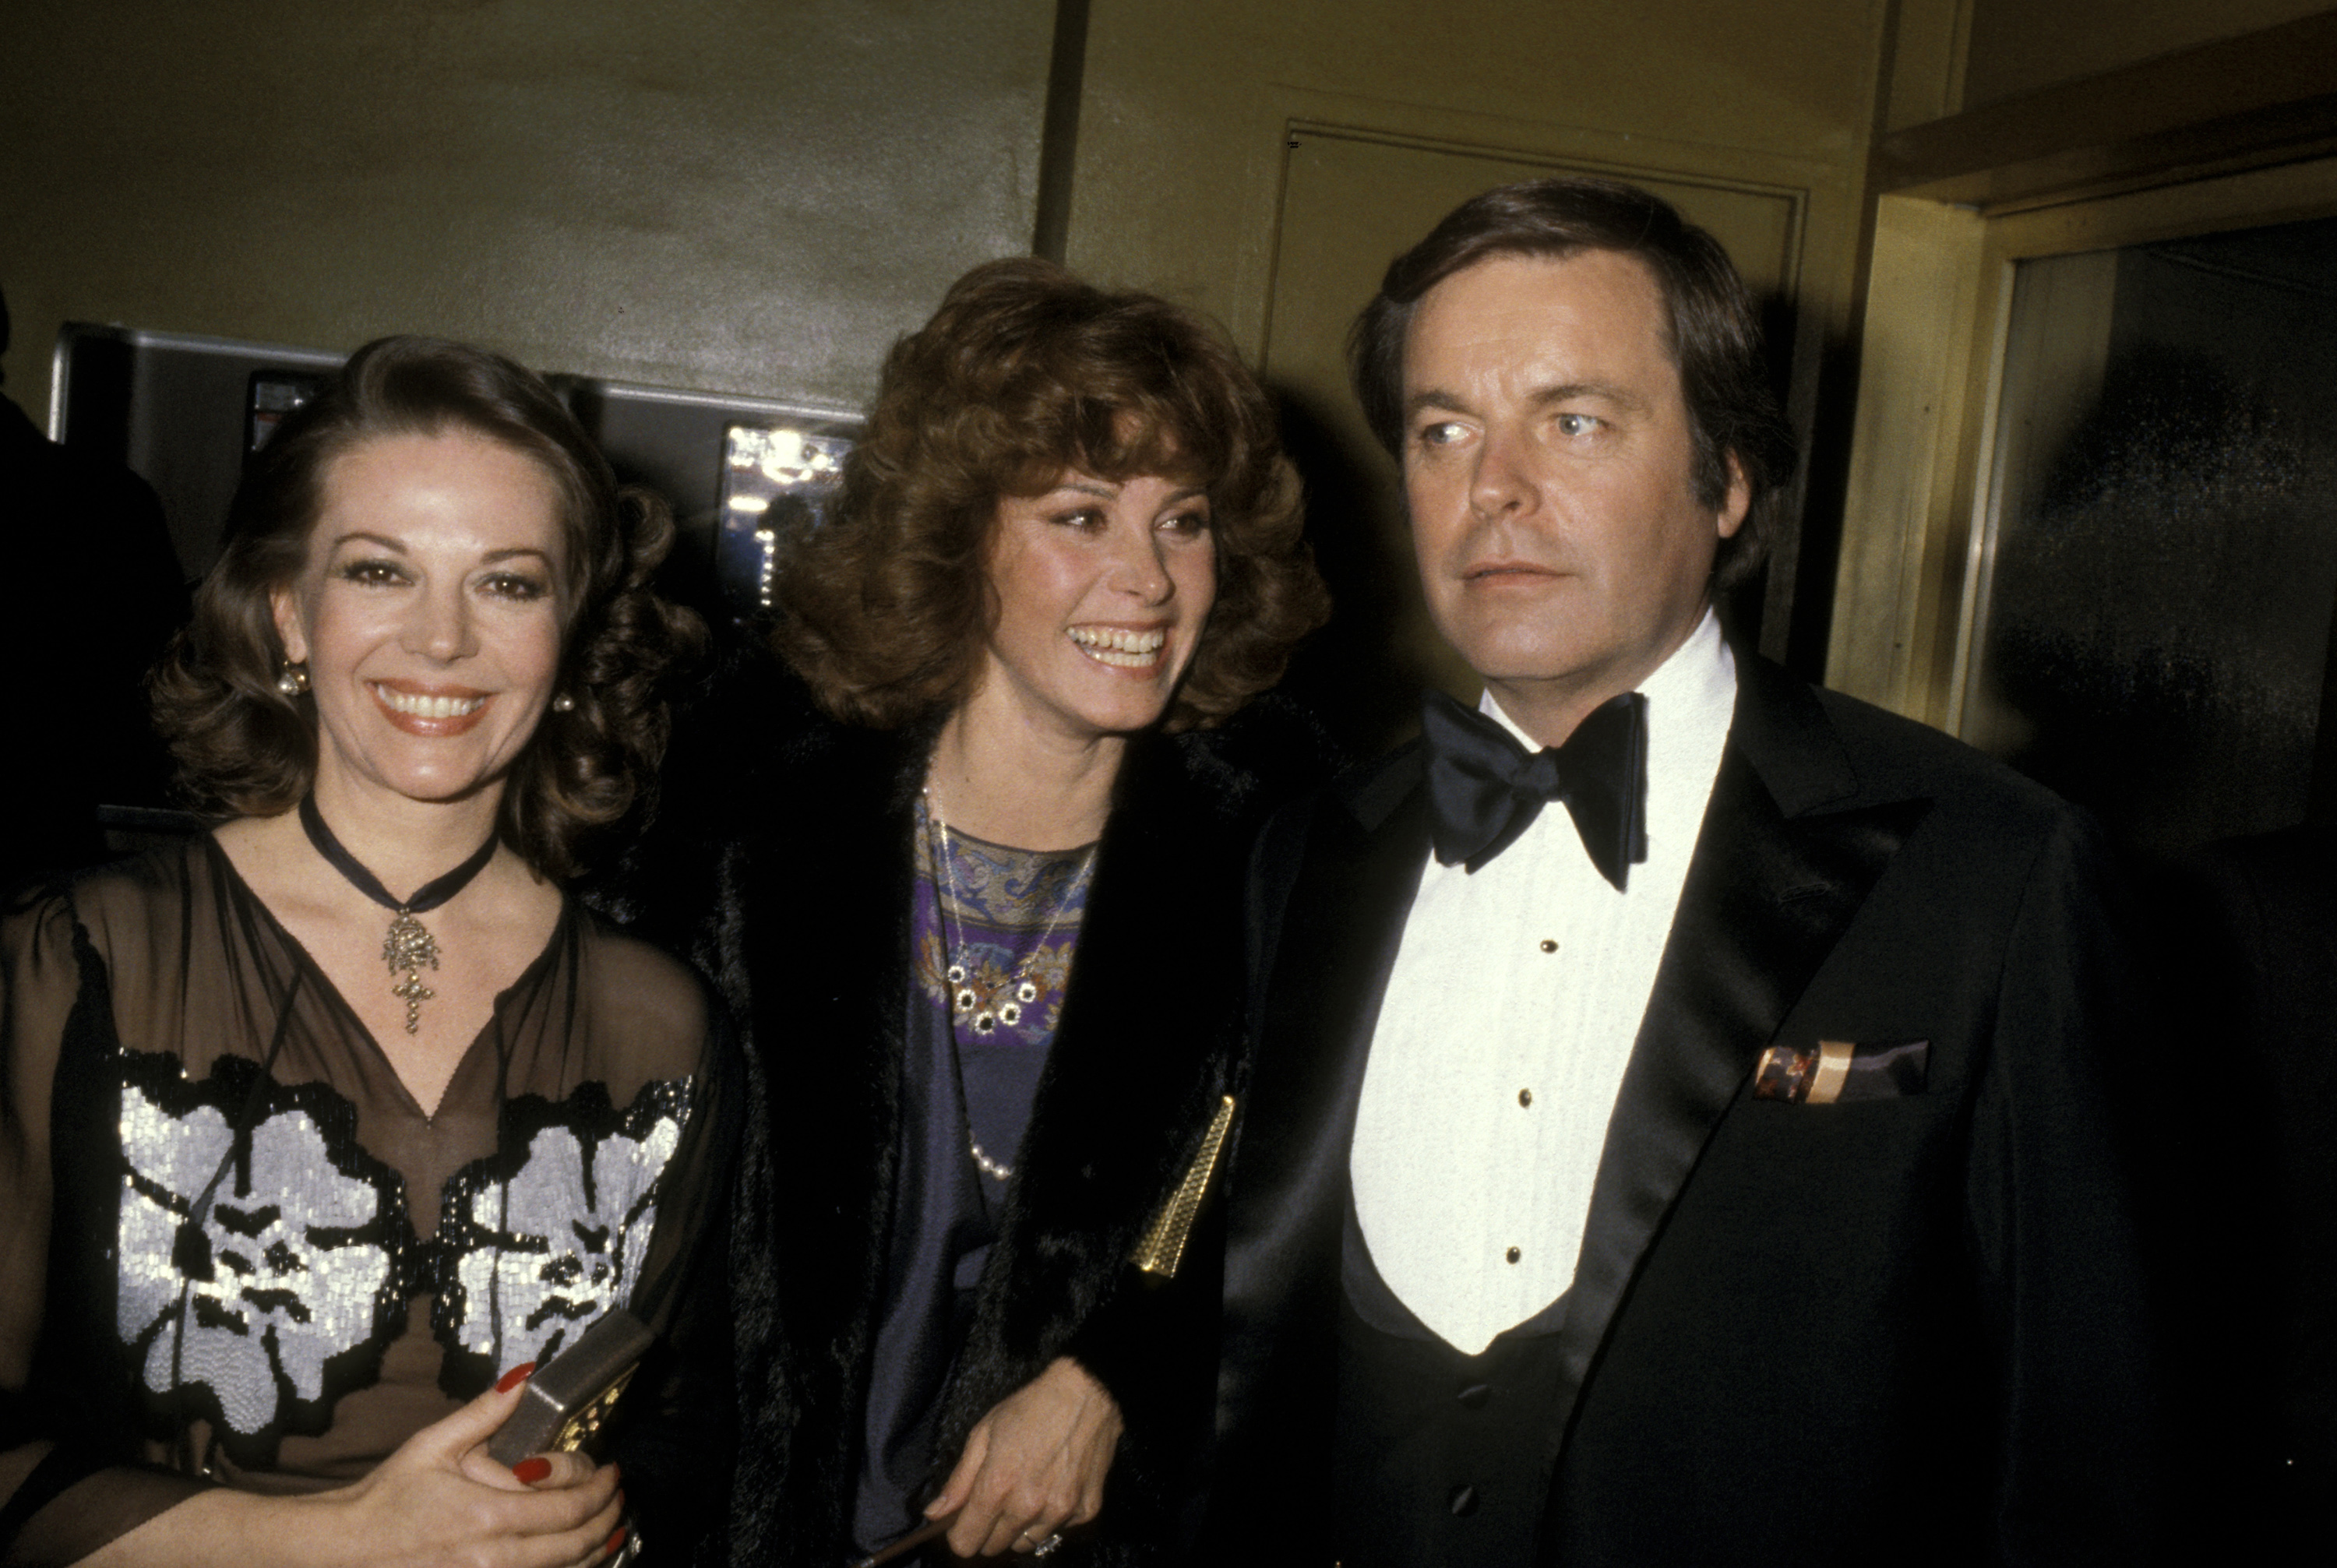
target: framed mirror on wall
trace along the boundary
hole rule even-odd
[[[648,485],[673,507],[678,534],[659,586],[709,616],[752,621],[768,614],[777,524],[797,512],[819,517],[862,423],[857,411],[817,403],[639,384],[554,372],[546,377],[609,460],[621,482]],[[222,526],[247,455],[263,443],[284,416],[326,383],[346,357],[330,350],[96,324],[67,322],[55,349],[50,433],[68,446],[122,463],[154,486],[186,581],[198,580],[217,560]]]

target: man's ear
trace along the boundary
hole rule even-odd
[[[1734,537],[1741,528],[1749,511],[1750,487],[1742,466],[1736,454],[1731,451],[1726,457],[1729,476],[1728,487],[1716,517],[1718,537],[1725,539]]]
[[[277,586],[269,591],[269,599],[272,619],[287,660],[295,664],[306,663],[309,658],[305,630],[297,596],[289,584]]]

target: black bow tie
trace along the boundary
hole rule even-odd
[[[1523,834],[1548,799],[1565,800],[1591,860],[1618,891],[1626,887],[1628,866],[1646,860],[1645,803],[1646,722],[1644,697],[1635,691],[1611,699],[1586,716],[1564,744],[1529,754],[1505,728],[1436,691],[1423,700],[1423,723],[1435,858],[1444,866],[1464,861],[1472,874]]]

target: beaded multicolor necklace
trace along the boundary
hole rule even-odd
[[[947,895],[938,910],[951,954],[944,975],[950,988],[952,1025],[968,1024],[977,1035],[987,1036],[1002,1025],[1013,1029],[1021,1024],[1023,1008],[1037,1001],[1041,992],[1032,975],[1032,967],[1077,897],[1092,867],[1097,847],[1090,844],[1079,867],[1066,883],[1039,937],[1004,981],[984,995],[975,983],[971,951],[962,921],[953,923],[951,910],[963,908],[947,823],[937,812],[928,790],[924,792],[925,815],[938,840],[935,849]],[[987,1177],[1002,1182],[1012,1178],[1013,1167],[989,1155],[969,1132],[969,1151],[978,1169]]]

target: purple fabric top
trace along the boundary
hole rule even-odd
[[[916,881],[913,897],[913,993],[908,1001],[899,1168],[882,1306],[878,1317],[852,1518],[858,1547],[871,1552],[916,1524],[920,1508],[957,1456],[935,1453],[937,1414],[963,1336],[1060,1017],[1092,873],[1092,848],[1041,853],[995,845],[949,830],[944,861],[942,828],[929,820],[921,800],[916,816]]]

